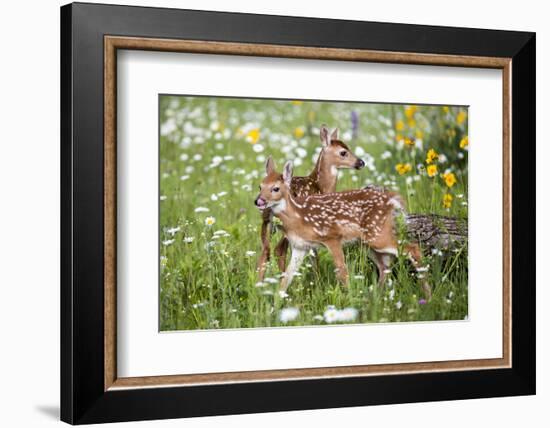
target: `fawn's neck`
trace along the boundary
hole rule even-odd
[[[284,227],[288,228],[290,224],[299,221],[303,218],[302,212],[303,206],[300,202],[296,201],[294,197],[288,191],[282,201],[277,207],[274,207],[273,212],[275,216],[279,218],[282,222]]]
[[[336,191],[336,187],[338,176],[338,171],[336,167],[326,160],[325,155],[325,149],[322,149],[317,160],[316,164],[314,169],[309,177],[316,181],[322,193],[331,193]]]

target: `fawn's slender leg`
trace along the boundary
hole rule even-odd
[[[432,294],[431,287],[425,278],[423,274],[427,271],[427,267],[422,265],[422,254],[418,245],[414,243],[406,245],[405,250],[417,272],[418,272],[418,276],[421,280],[422,286],[426,299],[430,301]]]
[[[291,283],[295,273],[299,268],[303,260],[307,253],[307,250],[298,248],[292,247],[291,260],[281,281],[280,288],[281,291],[285,292]]]
[[[313,268],[315,273],[318,274],[320,273],[320,269],[319,256],[318,250],[316,248],[312,250],[313,252]]]
[[[338,241],[331,241],[324,242],[324,244],[330,252],[333,258],[335,265],[335,271],[339,280],[347,287],[348,285],[348,273],[346,265],[343,251],[341,243]]]
[[[262,213],[261,237],[262,245],[262,251],[259,258],[257,268],[258,266],[258,273],[259,281],[263,281],[265,275],[266,265],[270,258],[270,241],[271,229],[273,213],[271,209],[265,209]]]
[[[287,239],[284,235],[278,243],[275,249],[275,253],[277,257],[277,261],[280,271],[283,272],[286,270],[286,259],[289,243],[288,239]]]
[[[378,283],[380,287],[383,287],[385,283],[385,279],[387,271],[389,268],[393,259],[394,255],[390,253],[386,253],[378,252],[374,250],[369,251],[369,255],[371,259],[375,264],[377,268],[379,275],[379,279]]]
[[[379,253],[393,254],[392,255],[397,256],[397,251],[398,245],[393,232],[394,220],[392,217],[388,217],[383,226],[382,231],[376,239],[368,244]],[[431,300],[431,287],[423,276],[423,274],[428,268],[422,265],[422,255],[419,246],[415,243],[410,243],[405,246],[404,251],[411,261],[416,270],[419,274],[419,277],[422,281],[422,287],[427,300]]]

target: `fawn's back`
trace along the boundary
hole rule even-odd
[[[301,201],[296,201],[300,216],[304,226],[304,234],[309,235],[306,231],[311,230],[313,236],[308,237],[313,240],[337,239],[345,241],[359,239],[366,241],[372,241],[378,237],[389,224],[393,226],[394,210],[404,208],[400,195],[373,187],[368,187],[364,189],[308,196]]]
[[[293,177],[290,190],[292,195],[297,198],[305,198],[310,195],[321,194],[322,192],[318,184],[315,180],[310,177]]]

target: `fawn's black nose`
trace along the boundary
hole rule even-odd
[[[361,169],[365,166],[365,162],[361,159],[358,159],[355,164],[355,169]]]
[[[266,201],[259,196],[255,199],[255,201],[254,202],[257,207],[261,208],[265,206],[266,205]]]

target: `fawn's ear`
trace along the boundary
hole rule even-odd
[[[320,130],[320,139],[324,146],[326,146],[330,145],[329,130],[326,125],[322,124]]]
[[[333,140],[339,140],[338,136],[339,132],[338,128],[335,128],[332,133],[330,139]]]
[[[275,171],[275,165],[271,155],[267,158],[265,166],[266,171],[266,175],[268,175]]]
[[[293,166],[292,161],[287,161],[284,166],[283,171],[283,179],[285,183],[289,188],[292,180]]]

